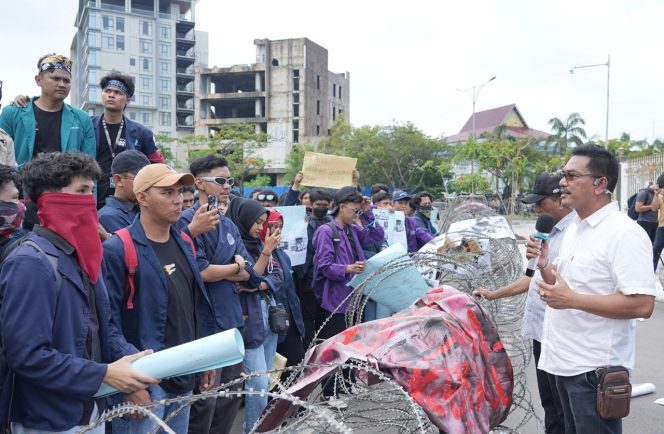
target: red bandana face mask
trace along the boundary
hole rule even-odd
[[[37,201],[39,224],[44,227],[54,232],[64,239],[74,247],[80,266],[87,274],[91,283],[95,284],[99,277],[103,255],[103,251],[98,232],[98,219],[95,196],[88,194],[84,195],[65,193],[43,193]]]

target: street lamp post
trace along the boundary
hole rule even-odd
[[[577,69],[594,67],[607,66],[607,78],[606,101],[606,111],[605,134],[605,146],[608,150],[608,136],[609,114],[609,103],[610,81],[610,56],[609,54],[606,63],[577,66],[570,69],[570,74],[574,74],[574,71]]]
[[[476,105],[476,101],[481,90],[485,85],[494,80],[495,80],[496,76],[494,76],[482,84],[472,86],[468,88],[462,89],[456,89],[459,91],[471,92],[472,100],[472,118],[471,122],[472,126],[471,133],[471,137],[475,140],[475,129]],[[474,194],[475,181],[474,176],[474,159],[471,159],[471,193]]]

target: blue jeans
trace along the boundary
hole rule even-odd
[[[653,257],[654,269],[656,272],[661,252],[664,248],[664,227],[658,227],[656,232],[655,239],[653,245]]]
[[[177,410],[184,406],[186,407],[168,422],[168,426],[178,434],[186,434],[188,430],[190,406],[186,403],[176,403],[165,406],[159,406],[151,410],[156,416],[164,420]],[[130,419],[128,415],[121,418],[116,418],[112,420],[112,430],[113,434],[143,434],[151,431],[158,425],[149,418],[138,420]],[[148,389],[153,402],[159,400],[191,395],[192,391],[182,394],[174,394],[166,392],[164,389],[158,386],[153,386]],[[117,394],[108,399],[112,406],[122,402],[123,394]]]
[[[622,434],[622,419],[610,420],[602,419],[597,410],[597,376],[594,370],[578,375],[569,377],[555,376],[558,390],[563,410],[565,422],[565,434]]]
[[[259,347],[251,349],[245,349],[244,366],[245,373],[262,372],[271,370],[274,362],[278,340],[278,335],[271,330],[269,326],[269,319],[268,304],[263,300],[261,300],[265,338],[263,342]],[[249,433],[260,417],[268,402],[267,396],[253,395],[245,395],[245,419],[244,432]],[[244,389],[248,390],[252,389],[256,391],[261,390],[268,391],[269,383],[269,379],[267,375],[249,377],[244,384]]]

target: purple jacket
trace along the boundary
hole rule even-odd
[[[406,216],[405,221],[408,249],[408,253],[413,253],[419,251],[419,249],[434,238],[425,228],[421,227],[413,217]]]
[[[314,267],[324,276],[322,307],[330,312],[345,313],[348,305],[348,300],[342,302],[353,291],[348,285],[354,274],[346,272],[346,266],[355,262],[350,242],[354,242],[356,252],[360,261],[365,259],[362,247],[363,244],[378,243],[384,239],[384,231],[380,225],[375,225],[375,220],[372,213],[364,213],[360,218],[365,227],[361,228],[356,225],[349,226],[354,240],[349,240],[342,227],[337,221],[333,220],[338,229],[340,240],[337,253],[334,250],[332,229],[326,224],[319,227],[316,231],[313,238],[313,244],[315,252],[314,259]]]

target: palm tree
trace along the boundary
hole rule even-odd
[[[567,119],[563,121],[559,118],[552,118],[548,122],[554,135],[552,138],[554,145],[553,153],[563,155],[566,151],[569,143],[574,143],[575,145],[579,145],[583,143],[583,140],[587,138],[587,134],[581,125],[585,125],[585,120],[576,112],[569,115]]]

